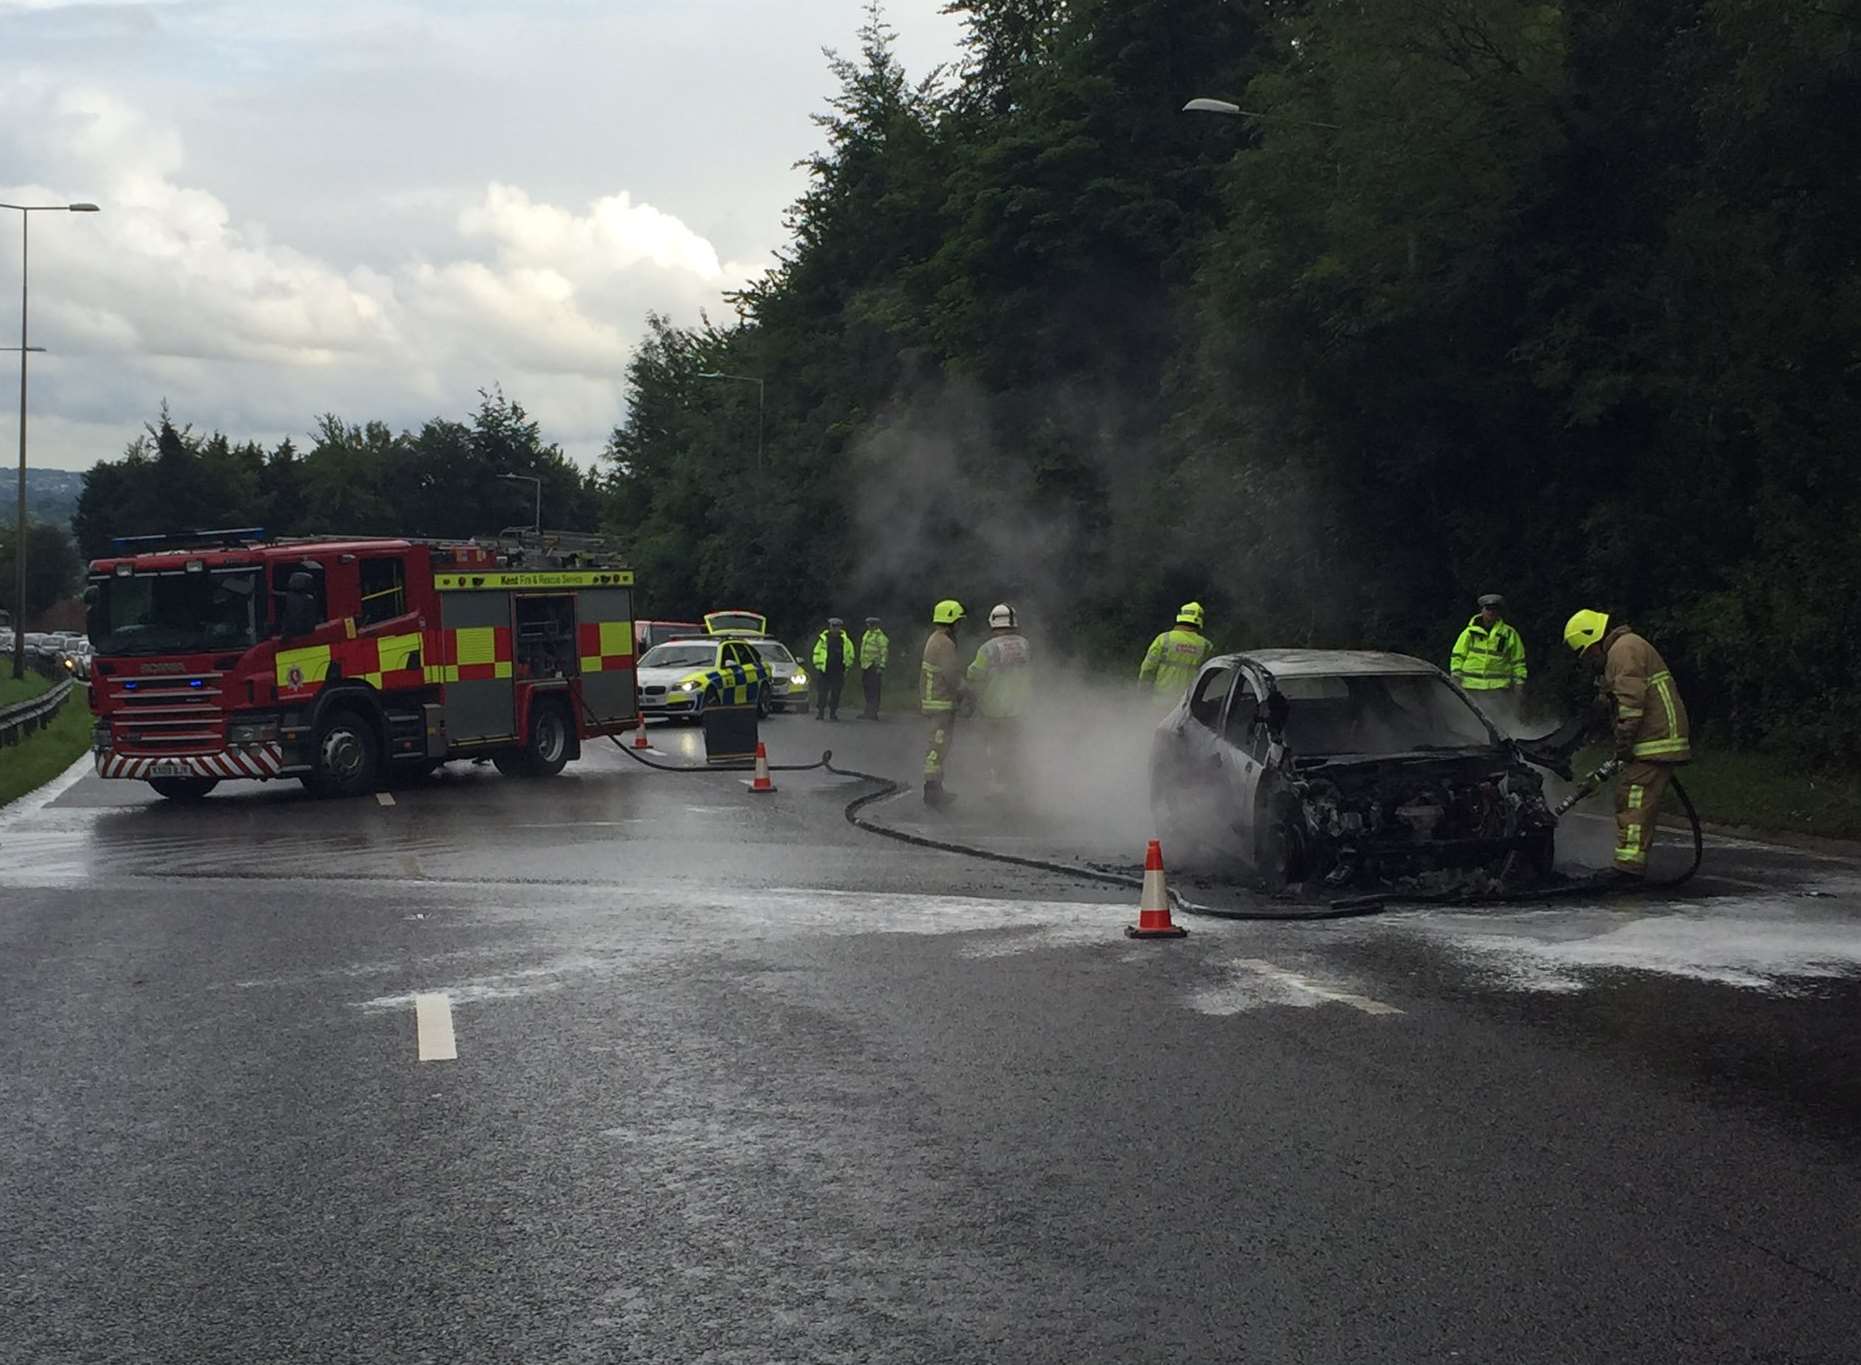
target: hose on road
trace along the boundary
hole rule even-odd
[[[1676,887],[1692,878],[1703,861],[1703,830],[1696,809],[1677,776],[1671,783],[1690,820],[1694,856],[1689,868],[1674,877],[1634,883],[1589,879],[1534,890],[1475,896],[1465,892],[1409,893],[1394,891],[1336,900],[1322,905],[1273,909],[1233,909],[1194,902],[1171,887],[1168,892],[1173,909],[1187,915],[1245,921],[1289,922],[1330,920],[1374,915],[1394,905],[1460,905],[1469,907],[1527,903],[1578,896],[1637,894]],[[847,822],[860,830],[904,844],[1141,891],[1142,878],[1062,862],[1019,855],[892,828],[863,815],[864,809],[904,790],[906,785],[888,777],[834,766],[832,750],[825,750],[819,760],[804,764],[769,764],[769,772],[825,771],[836,776],[876,784],[874,790],[853,799],[843,808]],[[717,767],[655,763],[610,733],[606,734],[615,747],[642,765],[663,772],[694,774],[720,771]],[[591,710],[589,721],[599,724]]]

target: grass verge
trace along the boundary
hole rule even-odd
[[[39,695],[53,686],[53,681],[29,670],[24,679],[16,680],[12,678],[9,669],[4,676],[0,676],[0,707],[6,707]]]
[[[88,748],[92,718],[82,689],[73,691],[51,723],[12,747],[0,747],[0,808],[60,774]]]
[[[1861,774],[1811,771],[1783,756],[1754,751],[1707,749],[1680,770],[1680,777],[1703,821],[1729,826],[1838,839],[1861,839]],[[1578,756],[1573,768],[1579,775],[1592,770],[1610,756],[1605,748],[1591,747]],[[1663,820],[1685,818],[1678,800],[1663,801]]]

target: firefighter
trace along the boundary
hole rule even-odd
[[[1198,602],[1188,602],[1178,610],[1174,627],[1155,637],[1145,655],[1139,671],[1139,684],[1150,684],[1157,698],[1173,701],[1180,697],[1212,651],[1212,643],[1201,634],[1205,621],[1204,607]]]
[[[1018,785],[1022,722],[1028,706],[1032,687],[1029,646],[1018,625],[1018,613],[1005,602],[994,607],[989,614],[990,636],[979,648],[964,677],[983,725],[985,759],[992,791],[1001,792]]]
[[[1451,675],[1502,728],[1510,730],[1519,720],[1519,705],[1527,674],[1524,646],[1515,628],[1503,619],[1506,603],[1500,594],[1488,593],[1477,598],[1478,614],[1471,619],[1453,647],[1450,663]]]
[[[1612,728],[1615,758],[1623,764],[1616,788],[1617,841],[1613,866],[1618,877],[1638,879],[1645,877],[1660,803],[1675,768],[1691,759],[1687,712],[1671,673],[1658,651],[1627,624],[1612,624],[1607,613],[1586,609],[1573,613],[1565,629],[1565,643],[1601,673],[1599,703],[1605,708]]]
[[[961,603],[949,598],[936,603],[932,617],[933,627],[923,649],[920,688],[920,710],[930,723],[924,770],[923,800],[933,810],[947,806],[955,798],[945,791],[943,778],[954,735],[957,708],[966,695],[963,671],[958,659],[955,633],[965,614]]]
[[[863,718],[877,721],[880,717],[881,691],[884,672],[889,663],[889,640],[882,628],[880,618],[871,615],[864,620],[866,628],[859,644],[859,659],[864,703]]]
[[[854,647],[841,618],[833,617],[815,643],[811,656],[818,684],[817,697],[817,720],[838,720],[838,711],[847,672],[853,667],[855,660]]]

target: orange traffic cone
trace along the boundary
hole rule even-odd
[[[1125,935],[1132,938],[1178,938],[1186,936],[1188,931],[1172,923],[1164,868],[1159,841],[1153,839],[1148,842],[1138,925],[1125,927]]]
[[[750,784],[750,791],[758,794],[773,793],[777,790],[770,777],[765,744],[759,740],[756,747],[753,779]]]
[[[645,717],[641,716],[638,720],[636,731],[631,747],[639,751],[651,748],[648,737]]]

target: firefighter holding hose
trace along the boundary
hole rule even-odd
[[[1606,709],[1612,729],[1615,757],[1622,766],[1616,789],[1616,819],[1618,836],[1613,865],[1616,876],[1638,882],[1645,878],[1661,800],[1677,768],[1691,759],[1687,712],[1672,674],[1656,648],[1626,624],[1611,624],[1608,614],[1586,608],[1571,615],[1564,634],[1566,644],[1600,673],[1600,705]]]

